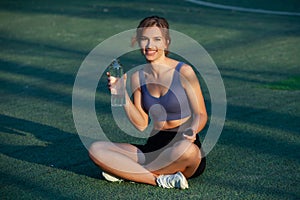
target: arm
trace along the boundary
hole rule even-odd
[[[131,122],[138,130],[142,131],[146,129],[148,125],[148,115],[143,109],[141,103],[141,90],[139,80],[138,72],[137,72],[132,75],[131,80],[131,88],[133,92],[133,103],[131,100],[129,96],[127,91],[125,92],[126,98],[126,103],[124,106],[125,111],[128,117]],[[126,80],[126,76],[125,74],[125,78]]]
[[[193,120],[191,126],[192,129],[194,133],[194,135],[190,137],[187,137],[187,139],[194,140],[191,138],[195,137],[195,134],[199,132],[205,127],[207,120],[207,114],[203,96],[202,93],[198,79],[193,69],[188,65],[184,65],[181,70],[181,76],[182,74],[181,80],[183,87],[184,87],[188,97],[192,111],[193,115]]]

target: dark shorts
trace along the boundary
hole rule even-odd
[[[165,131],[159,131],[159,132],[155,134],[154,133],[150,134],[153,135],[148,138],[146,144],[142,145],[132,144],[142,151],[145,155],[146,159],[145,164],[147,164],[154,160],[161,152],[167,148],[172,146],[177,142],[181,140],[183,140],[182,134],[181,132]],[[207,158],[203,157],[196,171],[191,178],[192,178],[196,177],[200,175],[204,172],[206,165],[206,159]],[[202,153],[203,156],[204,154],[201,149],[201,142],[200,142],[198,134],[197,133],[196,138],[194,144],[198,146],[199,149]]]

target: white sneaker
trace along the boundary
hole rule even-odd
[[[120,183],[124,181],[123,179],[120,179],[116,177],[105,172],[102,172],[102,176],[108,181],[113,182],[119,182]]]
[[[161,175],[157,177],[156,181],[159,187],[166,188],[170,188],[187,189],[188,187],[188,183],[185,177],[181,172],[177,172],[176,174],[168,175]]]

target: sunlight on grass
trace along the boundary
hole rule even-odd
[[[269,84],[266,86],[269,88],[277,90],[300,90],[300,76],[296,76],[298,77],[293,77],[277,82]]]
[[[235,6],[248,8],[261,9],[279,11],[299,12],[300,10],[300,2],[297,0],[276,0],[268,1],[254,0],[248,1],[250,0],[206,0],[204,1],[226,5]]]

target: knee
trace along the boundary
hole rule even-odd
[[[101,153],[101,150],[105,149],[106,145],[107,146],[106,142],[99,141],[97,142],[92,143],[88,150],[90,157],[94,157],[99,154],[100,151]]]
[[[195,160],[196,158],[200,158],[200,152],[196,145],[187,141],[183,141],[176,144],[176,148],[174,148],[174,151],[173,151],[171,156],[176,159],[176,158],[182,160],[188,161],[189,160]]]

